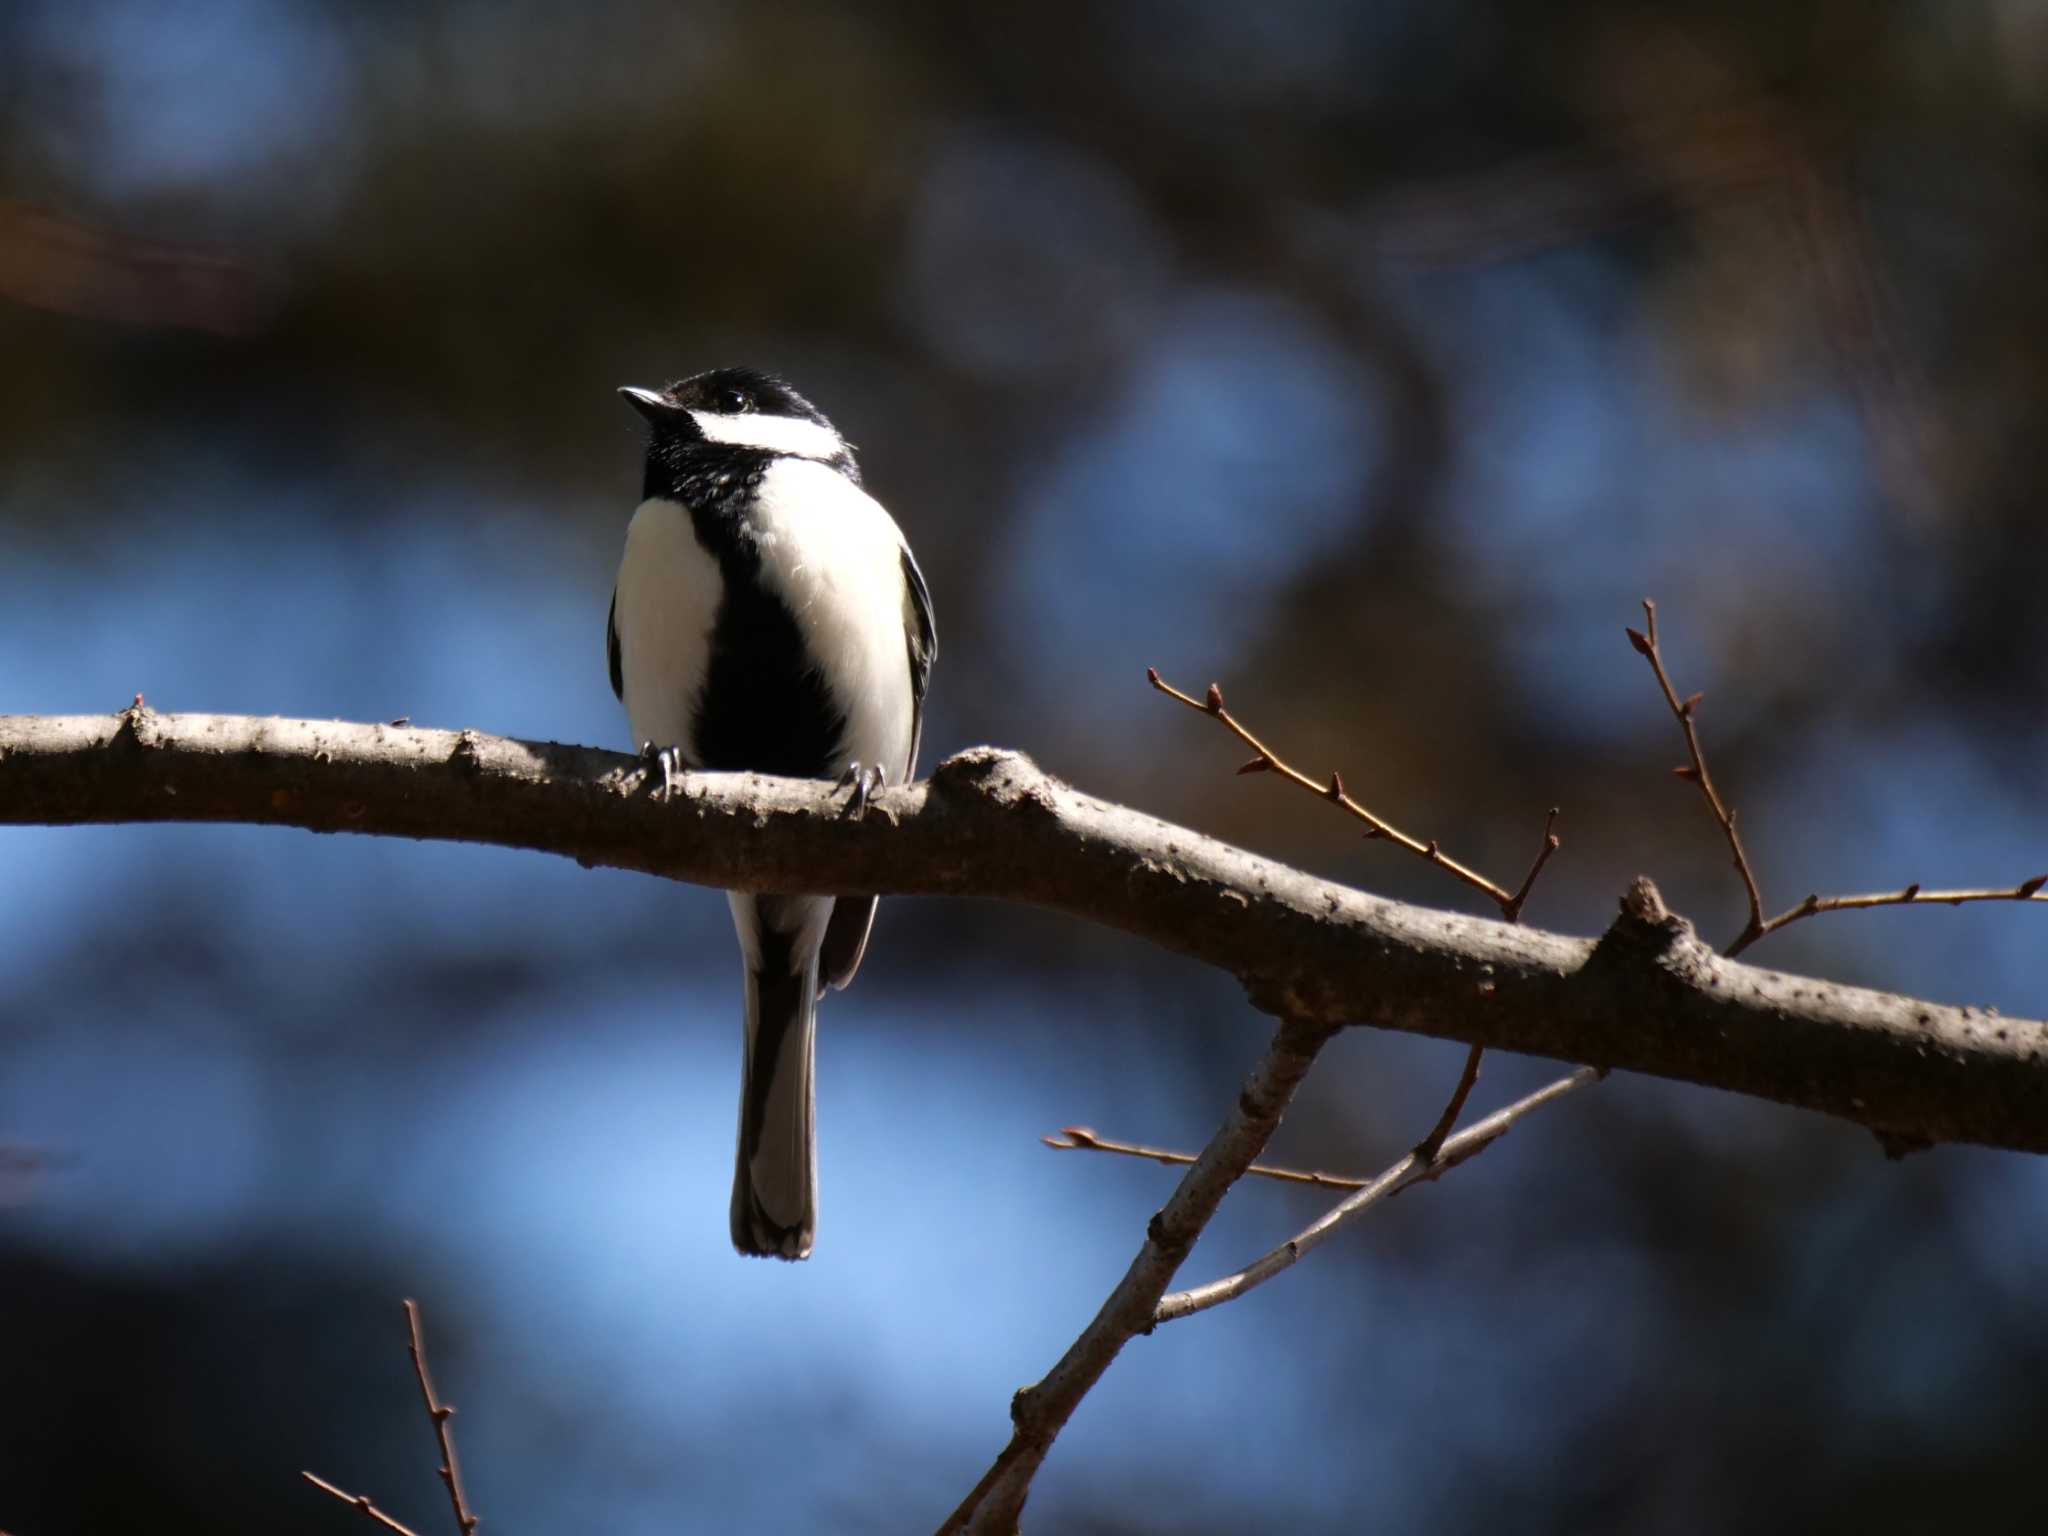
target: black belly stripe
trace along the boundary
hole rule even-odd
[[[847,717],[811,658],[793,610],[764,582],[758,545],[744,517],[774,456],[754,449],[698,444],[658,465],[650,459],[648,492],[678,500],[688,509],[697,541],[719,562],[723,594],[711,631],[707,674],[689,711],[692,762],[713,771],[754,771],[790,777],[832,778],[840,771]]]
[[[790,777],[835,777],[847,720],[810,658],[793,613],[780,598],[762,588],[757,560],[750,571],[735,570],[735,563],[720,559],[726,587],[711,636],[711,661],[692,715],[692,744],[697,761],[710,770],[748,770]]]

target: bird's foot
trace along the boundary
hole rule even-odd
[[[851,789],[845,813],[853,820],[864,819],[871,794],[887,785],[886,770],[879,764],[865,767],[857,760],[849,763],[834,788]]]
[[[654,764],[660,773],[660,784],[655,793],[657,800],[667,802],[678,787],[684,770],[684,764],[679,747],[673,746],[658,748],[650,741],[641,744],[641,756]]]

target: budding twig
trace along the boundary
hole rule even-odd
[[[1185,706],[1214,718],[1257,755],[1237,769],[1236,773],[1273,772],[1319,798],[1336,804],[1366,827],[1368,837],[1390,841],[1494,900],[1507,921],[1515,921],[1539,873],[1559,844],[1553,833],[1558,812],[1553,808],[1546,823],[1543,846],[1520,890],[1512,892],[1442,852],[1437,839],[1422,840],[1403,832],[1358,802],[1345,788],[1341,775],[1333,770],[1327,782],[1319,782],[1286,762],[1246,727],[1225,707],[1220,687],[1212,683],[1200,700],[1166,683],[1155,668],[1146,669],[1149,685]]]
[[[1505,921],[1512,923],[1518,921],[1522,909],[1551,856],[1557,851],[1562,843],[1553,830],[1560,813],[1559,807],[1552,807],[1547,813],[1543,837],[1537,854],[1521,885],[1510,900],[1502,906],[1502,915]]]
[[[1715,787],[1707,768],[1696,726],[1696,715],[1703,696],[1697,692],[1681,701],[1664,666],[1659,646],[1656,604],[1646,597],[1642,603],[1646,618],[1646,632],[1627,627],[1626,632],[1633,647],[1648,660],[1661,691],[1682,732],[1691,761],[1677,771],[1679,776],[1693,782],[1699,789],[1728,844],[1734,865],[1743,883],[1749,907],[1748,920],[1743,931],[1725,952],[1732,956],[1764,934],[1762,895],[1737,830],[1735,812],[1727,807]]]
[[[1435,1156],[1424,1156],[1420,1148],[1410,1152],[1302,1231],[1242,1269],[1203,1285],[1161,1296],[1153,1312],[1154,1324],[1168,1322],[1233,1301],[1286,1269],[1364,1211],[1415,1184],[1433,1180],[1490,1146],[1527,1114],[1603,1077],[1601,1069],[1583,1066],[1528,1095],[1443,1142]]]
[[[403,1303],[409,1330],[409,1351],[424,1404],[435,1429],[442,1459],[438,1473],[447,1490],[462,1536],[472,1536],[479,1523],[478,1518],[469,1510],[463,1492],[459,1465],[449,1424],[455,1412],[454,1407],[437,1400],[432,1386],[424,1350],[419,1306],[408,1297]]]
[[[1187,1166],[1197,1161],[1194,1154],[1103,1137],[1086,1126],[1067,1126],[1059,1134],[1041,1136],[1043,1145],[1060,1150],[1087,1150],[1134,1157],[1174,1166]],[[1367,1181],[1353,1177],[1253,1163],[1244,1171],[1249,1175],[1324,1188],[1352,1190],[1364,1187]]]
[[[434,1392],[425,1356],[420,1311],[417,1303],[408,1297],[403,1304],[408,1326],[408,1348],[421,1394],[438,1440],[442,1459],[439,1474],[448,1491],[461,1536],[473,1536],[480,1521],[469,1509],[462,1490],[459,1466],[448,1422],[455,1414],[454,1406],[439,1401]],[[415,1532],[378,1508],[367,1495],[352,1495],[307,1470],[301,1474],[311,1484],[354,1507],[398,1536],[418,1536]]]
[[[352,1495],[309,1471],[302,1471],[301,1476],[311,1484],[361,1512],[398,1536],[418,1536],[410,1528],[380,1510],[367,1495]]]
[[[1680,700],[1664,666],[1659,645],[1655,602],[1645,598],[1646,631],[1625,629],[1632,646],[1648,660],[1660,688],[1684,735],[1690,761],[1674,770],[1675,775],[1697,785],[1728,842],[1735,867],[1744,885],[1750,913],[1742,930],[1722,953],[1736,957],[1758,940],[1790,924],[1821,913],[1909,905],[1950,905],[1991,901],[2048,902],[2048,874],[2030,877],[2013,886],[1928,891],[1916,881],[1897,891],[1826,897],[1812,894],[1793,907],[1766,920],[1761,891],[1736,829],[1736,810],[1725,805],[1708,772],[1695,725],[1702,694],[1696,693]]]
[[[1200,701],[1165,682],[1155,668],[1146,668],[1149,685],[1186,706],[1216,719],[1257,755],[1236,769],[1239,774],[1272,771],[1321,799],[1335,803],[1366,826],[1368,837],[1394,842],[1494,900],[1504,921],[1515,924],[1548,862],[1561,845],[1554,828],[1561,812],[1555,806],[1548,811],[1539,849],[1519,887],[1513,892],[1442,853],[1438,839],[1419,840],[1401,831],[1356,801],[1347,791],[1340,773],[1333,769],[1325,786],[1286,762],[1226,709],[1219,685],[1211,683]],[[1470,1049],[1457,1083],[1431,1130],[1416,1147],[1416,1154],[1426,1165],[1437,1157],[1478,1079],[1483,1049],[1476,1045]],[[1360,1188],[1359,1181],[1254,1168],[1264,1175]],[[1154,1150],[1140,1153],[1168,1162],[1181,1160],[1185,1155]],[[1048,1145],[1068,1147],[1084,1143],[1044,1138]],[[1107,1146],[1094,1142],[1099,1150],[1128,1150],[1129,1144]]]

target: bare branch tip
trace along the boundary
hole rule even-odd
[[[1150,686],[1157,690],[1163,690],[1164,684],[1160,674],[1156,668],[1147,665],[1145,671],[1147,680]]]

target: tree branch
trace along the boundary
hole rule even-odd
[[[403,1304],[408,1326],[408,1350],[424,1405],[434,1429],[441,1457],[438,1473],[447,1491],[460,1536],[472,1536],[480,1523],[468,1507],[463,1488],[460,1468],[449,1423],[455,1413],[454,1407],[439,1400],[433,1388],[425,1353],[420,1312],[417,1302],[408,1297]]]
[[[1041,1144],[1055,1150],[1085,1150],[1124,1156],[1171,1166],[1189,1166],[1198,1160],[1194,1154],[1172,1149],[1129,1142],[1101,1136],[1090,1128],[1076,1125],[1065,1127],[1057,1134],[1040,1136]],[[1255,1162],[1246,1168],[1245,1175],[1327,1189],[1354,1190],[1366,1187],[1368,1180],[1351,1176],[1291,1168]]]
[[[1717,956],[1641,882],[1622,918],[1599,943],[1378,899],[1075,791],[1016,754],[973,748],[939,764],[929,782],[882,790],[857,822],[829,784],[745,775],[689,775],[674,802],[655,801],[647,764],[627,754],[441,730],[232,716],[160,715],[139,706],[110,717],[0,717],[0,824],[239,821],[488,843],[738,890],[975,896],[1033,904],[1135,935],[1239,977],[1254,1005],[1279,1017],[1330,1026],[1366,1024],[1713,1086],[1836,1115],[1903,1143],[1957,1141],[2048,1152],[2048,1025],[1750,967]]]
[[[1894,891],[1826,897],[1810,893],[1801,903],[1766,920],[1761,890],[1736,829],[1736,811],[1724,804],[1709,775],[1695,724],[1701,693],[1680,700],[1665,668],[1659,643],[1656,604],[1643,598],[1647,632],[1624,629],[1633,647],[1648,660],[1657,682],[1684,735],[1690,761],[1674,770],[1675,775],[1697,785],[1731,850],[1733,864],[1745,888],[1749,913],[1743,929],[1721,952],[1735,958],[1759,940],[1791,924],[1822,913],[1892,906],[1935,905],[1958,906],[1971,903],[2047,900],[2041,893],[2048,884],[2048,874],[2031,876],[2008,886],[1927,890],[1917,881]]]
[[[1437,839],[1417,839],[1368,809],[1346,790],[1341,774],[1333,769],[1327,784],[1320,783],[1280,757],[1226,708],[1219,684],[1211,683],[1201,701],[1165,682],[1155,668],[1146,668],[1147,682],[1156,690],[1187,707],[1215,719],[1256,754],[1236,771],[1241,774],[1271,772],[1318,798],[1337,806],[1365,826],[1368,838],[1388,841],[1433,865],[1494,901],[1507,921],[1515,920],[1531,886],[1557,844],[1552,831],[1558,812],[1553,808],[1546,823],[1545,844],[1520,892],[1512,893],[1482,874],[1443,853]]]
[[[399,1536],[418,1536],[418,1534],[377,1507],[368,1495],[353,1495],[308,1470],[299,1474],[309,1483],[362,1513],[376,1523]]]
[[[1322,1045],[1334,1031],[1328,1025],[1284,1022],[1223,1123],[1147,1227],[1145,1241],[1124,1276],[1087,1327],[1041,1381],[1018,1392],[1012,1402],[1013,1436],[987,1473],[943,1525],[938,1536],[983,1533],[1007,1536],[1015,1531],[1032,1478],[1073,1411],[1131,1337],[1151,1330],[1159,1300],[1228,1190],[1241,1178],[1268,1140]]]
[[[1490,1147],[1526,1114],[1600,1079],[1598,1068],[1580,1068],[1525,1096],[1445,1141],[1434,1152],[1414,1149],[1370,1181],[1360,1181],[1355,1193],[1326,1212],[1305,1229],[1249,1265],[1220,1279],[1161,1297],[1155,1310],[1154,1323],[1170,1322],[1233,1301],[1289,1267],[1367,1209],[1417,1184],[1431,1181]]]

